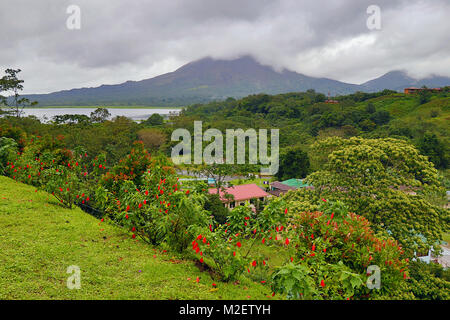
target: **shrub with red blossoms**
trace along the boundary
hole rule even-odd
[[[298,214],[288,222],[293,226],[289,230],[291,242],[289,245],[294,257],[293,261],[277,269],[273,276],[274,292],[283,293],[294,299],[360,299],[411,298],[405,279],[408,278],[408,260],[398,242],[386,235],[375,235],[367,219],[351,212],[341,210],[338,215],[333,212],[305,212]],[[367,274],[367,268],[372,265],[380,267],[381,288],[371,290],[365,285],[371,274]],[[336,205],[327,200],[326,204],[332,206]],[[296,291],[300,286],[304,289]],[[290,273],[290,277],[285,276]]]

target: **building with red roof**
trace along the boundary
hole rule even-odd
[[[247,184],[243,185],[238,185],[230,187],[225,188],[224,190],[219,192],[220,198],[226,207],[231,209],[238,205],[244,205],[247,203],[254,204],[257,200],[264,201],[270,195],[261,188],[255,184]],[[216,194],[218,189],[212,188],[207,191],[211,194]]]
[[[407,87],[409,88],[405,88],[404,91],[405,94],[412,94],[417,93],[421,91],[439,92],[443,91],[442,90],[441,88],[423,88],[411,87]]]

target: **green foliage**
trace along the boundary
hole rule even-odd
[[[103,198],[109,199],[104,208],[112,218],[133,232],[133,237],[137,236],[153,244],[160,244],[165,241],[173,250],[181,252],[186,248],[193,238],[192,227],[197,226],[203,226],[211,223],[207,213],[204,209],[205,196],[200,193],[190,192],[181,190],[178,180],[172,168],[164,166],[162,162],[157,159],[153,160],[149,157],[145,149],[141,149],[141,144],[137,143],[136,148],[116,170],[130,170],[129,164],[135,165],[131,170],[139,172],[135,168],[146,169],[138,177],[137,173],[131,180],[128,175],[121,179],[122,175],[116,179],[107,174],[103,178],[102,188],[99,192],[107,193]]]
[[[417,299],[434,300],[450,300],[450,270],[445,270],[438,264],[432,263],[428,264],[424,262],[416,261],[418,262],[412,262],[410,268],[410,274],[409,285],[412,292]]]
[[[48,193],[41,191],[35,192],[35,187],[23,184],[0,175],[0,249],[1,253],[0,274],[0,300],[39,300],[43,299],[82,300],[111,299],[115,300],[134,299],[166,300],[177,299],[245,299],[249,295],[254,299],[266,299],[267,289],[261,284],[242,277],[239,283],[218,283],[218,290],[210,290],[212,282],[216,282],[207,272],[203,272],[188,258],[160,247],[153,247],[143,241],[124,236],[124,229],[111,224],[106,220],[102,222],[78,208],[69,209],[61,207]],[[81,265],[81,290],[69,290],[66,285],[67,269],[70,264]]]
[[[102,177],[102,182],[103,186],[115,194],[121,189],[121,185],[123,181],[132,180],[136,188],[140,188],[143,183],[143,174],[147,171],[150,166],[154,165],[153,160],[141,141],[136,141],[133,145],[131,152],[117,164],[108,172]]]
[[[205,204],[204,209],[210,212],[213,216],[215,220],[218,224],[223,224],[227,221],[227,217],[229,214],[229,210],[225,207],[220,199],[219,195],[215,194],[209,194],[205,197],[207,197]]]
[[[419,140],[418,147],[422,154],[428,156],[430,161],[434,163],[437,168],[446,168],[448,165],[448,151],[445,146],[438,138],[435,134],[430,132],[426,132],[423,137]]]
[[[322,198],[343,201],[352,211],[360,212],[372,223],[375,230],[388,232],[408,249],[410,254],[419,247],[429,247],[435,245],[436,241],[440,239],[442,232],[448,228],[448,211],[428,202],[426,194],[432,191],[443,195],[444,191],[440,185],[437,173],[432,164],[411,145],[405,141],[392,139],[374,139],[352,138],[348,139],[334,138],[329,138],[312,145],[318,156],[316,160],[320,165],[321,169],[308,176],[306,180],[314,186],[315,199]],[[296,196],[288,196],[293,201],[305,202],[304,195],[309,192],[299,191]]]
[[[153,113],[147,120],[143,121],[143,124],[151,126],[156,126],[161,125],[164,123],[164,119],[161,115],[157,113]]]
[[[227,224],[229,231],[233,234],[242,233],[247,234],[251,228],[251,224],[250,219],[253,215],[252,210],[247,206],[238,206],[233,209],[229,214],[227,218]]]
[[[273,293],[287,294],[287,299],[313,299],[313,297],[317,296],[317,289],[313,279],[310,275],[310,270],[306,266],[290,263],[289,263],[276,269],[272,277],[273,285]]]
[[[89,124],[91,120],[88,116],[84,115],[76,114],[66,114],[62,115],[57,115],[53,117],[53,122],[58,125],[61,124],[66,124],[70,125],[77,124],[81,124],[85,125]]]
[[[302,212],[295,208],[290,208],[294,211],[281,238],[289,237],[290,242],[286,243],[293,255],[291,262],[277,269],[274,275],[274,292],[287,294],[288,298],[297,299],[363,299],[367,298],[378,299],[400,295],[408,295],[405,280],[408,276],[408,261],[401,246],[393,239],[385,235],[375,235],[368,222],[364,217],[348,212],[343,204],[324,201],[321,207],[326,212]],[[380,289],[371,290],[365,286],[368,279],[367,269],[370,264],[380,267],[381,285]]]
[[[0,173],[5,174],[6,174],[6,166],[8,166],[10,162],[12,162],[16,154],[17,154],[18,146],[16,142],[13,139],[4,137],[0,137]]]
[[[90,120],[95,123],[103,122],[107,120],[111,115],[107,108],[97,108],[97,109],[90,113]]]
[[[37,104],[37,102],[32,102],[28,99],[20,96],[20,91],[23,91],[23,86],[24,80],[18,79],[18,74],[22,71],[19,69],[9,69],[11,68],[5,70],[5,74],[0,80],[0,105],[5,105],[7,109],[6,108],[6,113],[10,113],[16,117],[19,118],[23,112],[23,108],[29,106],[33,106]],[[1,95],[3,92],[6,96]]]
[[[196,228],[197,236],[192,242],[192,249],[201,264],[205,264],[212,268],[217,279],[226,282],[236,280],[244,271],[250,260],[250,258],[242,254],[241,241],[240,243],[237,236],[232,236],[227,240],[228,231],[223,225],[214,230],[206,228]]]
[[[280,155],[280,159],[279,170],[277,173],[277,178],[280,180],[286,180],[292,178],[303,178],[309,173],[310,165],[309,159],[307,153],[298,147],[293,148],[288,148],[283,151]]]
[[[430,91],[426,90],[420,90],[418,93],[419,104],[424,104],[430,101],[432,95]]]

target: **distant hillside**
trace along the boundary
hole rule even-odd
[[[420,87],[424,86],[431,87],[441,87],[450,85],[450,78],[446,77],[434,76],[418,80],[410,77],[406,72],[402,71],[391,71],[378,78],[371,80],[366,82],[361,85],[362,89],[361,91],[371,92],[375,92],[380,91],[384,89],[389,89],[399,91],[403,91],[404,88],[409,87]]]
[[[229,97],[240,98],[252,94],[263,93],[274,94],[303,91],[312,89],[325,94],[340,95],[362,91],[371,92],[387,89],[401,90],[406,86],[419,86],[424,84],[433,86],[450,85],[450,79],[443,77],[434,77],[420,81],[414,80],[402,72],[396,71],[360,85],[346,83],[330,79],[310,77],[296,72],[285,70],[278,72],[271,67],[262,65],[250,57],[246,56],[235,60],[217,60],[206,58],[186,64],[175,71],[152,78],[139,81],[128,81],[124,83],[115,85],[103,85],[99,87],[66,90],[48,94],[26,95],[29,99],[38,101],[40,106],[87,105],[139,105],[180,106],[195,103],[202,103],[214,100],[223,100]]]

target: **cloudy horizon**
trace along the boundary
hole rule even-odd
[[[250,55],[262,64],[272,66],[277,70],[286,69],[316,77],[324,77],[349,83],[360,84],[394,70],[405,70],[413,78],[423,78],[433,74],[450,77],[450,2],[445,0],[427,1],[350,1],[248,0],[244,1],[194,0],[153,1],[83,0],[45,0],[39,1],[5,0],[0,3],[0,40],[2,47],[0,54],[0,68],[22,68],[21,78],[25,80],[25,93],[46,93],[68,89],[122,83],[129,80],[137,81],[173,71],[185,64],[202,58],[229,59]],[[67,28],[66,21],[70,15],[66,11],[70,5],[78,5],[81,11],[81,27],[78,31]],[[369,4],[380,7],[381,29],[371,30],[367,26],[367,20],[371,15],[366,12]]]

